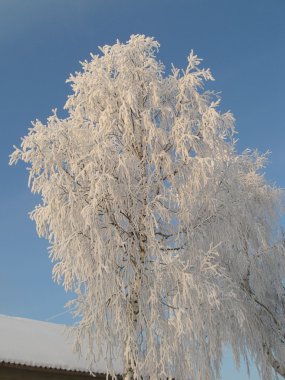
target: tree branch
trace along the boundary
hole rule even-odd
[[[272,352],[271,347],[270,349],[266,343],[263,344],[264,351],[267,357],[269,362],[272,367],[278,374],[284,378],[285,378],[285,366],[281,364],[280,363],[274,356]]]

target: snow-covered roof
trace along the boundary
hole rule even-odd
[[[0,315],[0,362],[19,364],[30,366],[76,371],[89,372],[89,366],[84,356],[80,357],[72,350],[73,345],[72,340],[68,333],[69,328],[63,325],[22,318]],[[106,363],[101,359],[92,370],[96,373],[106,373]],[[122,365],[118,362],[113,364],[117,373],[122,373]]]

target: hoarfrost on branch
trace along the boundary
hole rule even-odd
[[[224,345],[230,345],[238,365],[241,357],[253,359],[264,380],[271,379],[275,371],[284,376],[284,275],[285,265],[283,240],[279,222],[283,194],[280,189],[269,186],[261,172],[267,157],[248,150],[241,154],[236,153],[234,120],[232,114],[218,112],[219,99],[215,93],[203,90],[205,81],[213,80],[210,70],[200,69],[200,59],[191,51],[185,71],[172,67],[172,73],[165,76],[163,64],[155,58],[160,44],[152,38],[136,34],[125,44],[119,43],[101,48],[102,55],[92,55],[91,60],[82,63],[83,71],[69,77],[73,91],[65,105],[69,117],[62,119],[54,112],[45,125],[37,120],[22,141],[22,146],[11,155],[11,164],[23,159],[29,166],[29,182],[32,192],[42,195],[42,202],[31,214],[39,235],[49,239],[54,279],[77,295],[72,304],[81,320],[78,329],[78,343],[88,336],[93,361],[92,347],[97,344],[99,354],[106,358],[108,373],[115,376],[112,361],[118,354],[124,357],[126,379],[174,379],[210,380],[218,378]]]

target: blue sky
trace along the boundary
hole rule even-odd
[[[285,99],[284,95],[285,81],[284,69],[285,65],[285,0],[81,0],[0,0],[0,113],[1,117],[0,166],[1,183],[0,190],[0,253],[1,257],[0,276],[0,313],[44,320],[64,311],[63,305],[69,298],[60,287],[52,282],[46,242],[38,238],[33,224],[27,215],[40,200],[31,194],[27,186],[27,174],[22,164],[12,167],[8,166],[9,155],[30,126],[30,121],[37,118],[44,121],[56,106],[60,113],[70,89],[65,82],[70,73],[80,69],[79,60],[89,59],[89,52],[98,52],[97,45],[113,44],[117,38],[125,42],[130,35],[140,33],[156,37],[161,44],[160,59],[169,67],[172,61],[177,67],[185,67],[188,54],[191,48],[202,58],[204,67],[210,67],[216,80],[211,87],[222,93],[221,111],[230,109],[234,114],[239,135],[238,150],[249,147],[272,152],[266,174],[268,180],[284,188],[285,184],[284,164],[285,160]],[[237,373],[227,353],[223,370],[223,380],[244,380],[248,378],[244,371]],[[67,313],[53,319],[54,322],[72,323]],[[258,376],[253,372],[252,379],[257,380]]]

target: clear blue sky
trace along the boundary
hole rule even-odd
[[[47,253],[47,243],[37,238],[34,226],[27,214],[39,200],[31,195],[27,187],[27,174],[23,166],[8,167],[8,158],[14,144],[18,145],[30,126],[30,121],[37,118],[44,121],[54,107],[61,110],[70,90],[64,79],[80,68],[79,60],[89,59],[89,52],[97,52],[97,45],[112,44],[118,38],[125,42],[130,35],[140,33],[156,37],[161,44],[160,57],[168,67],[172,62],[179,67],[185,66],[187,55],[192,48],[202,58],[204,67],[210,67],[216,79],[213,87],[222,93],[222,110],[231,110],[236,117],[239,134],[238,150],[248,147],[257,148],[263,152],[269,149],[272,153],[266,175],[268,180],[285,188],[284,164],[285,160],[285,99],[284,95],[285,83],[285,0],[98,0],[0,0],[0,113],[1,117],[0,166],[1,179],[0,194],[1,215],[0,220],[0,313],[44,320],[63,311],[63,305],[69,298],[59,286],[51,282],[51,266]],[[244,380],[249,379],[244,371],[237,373],[227,353],[223,371],[223,380]],[[71,323],[71,318],[66,314],[52,320],[60,323]],[[258,376],[253,373],[252,379],[257,380]]]

